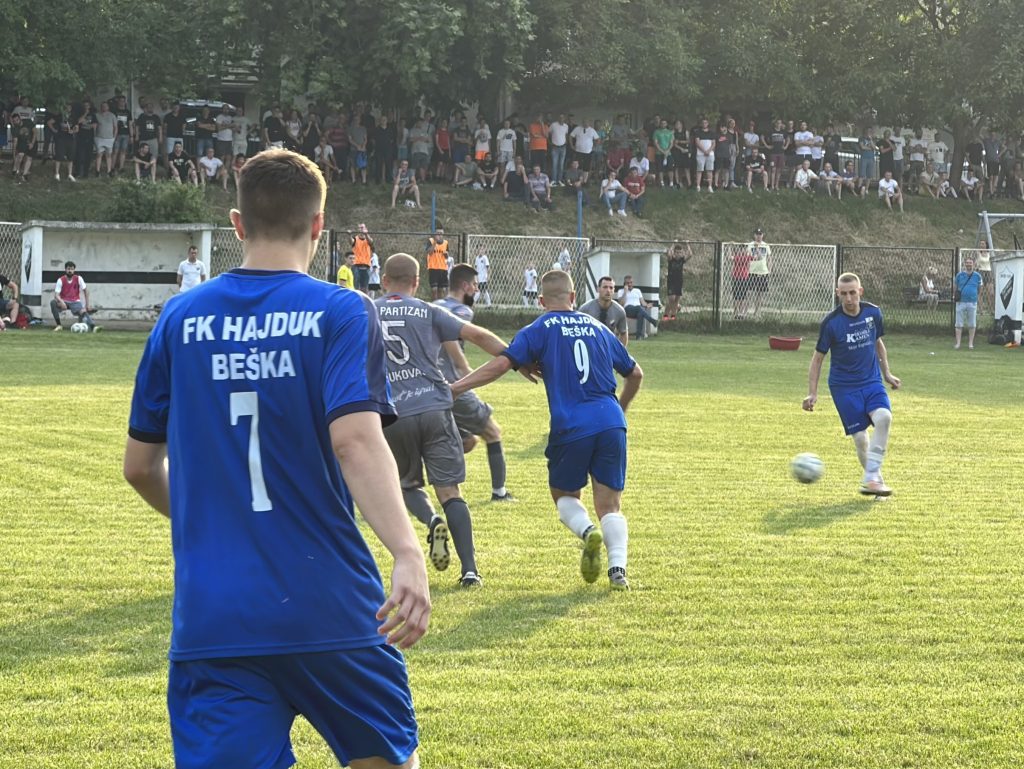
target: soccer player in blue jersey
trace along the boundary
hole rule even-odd
[[[428,628],[430,603],[424,558],[404,509],[397,470],[381,428],[396,417],[387,382],[382,335],[373,305],[364,295],[310,278],[306,273],[323,228],[324,181],[317,167],[299,154],[275,149],[251,158],[240,171],[237,208],[230,216],[244,251],[242,266],[195,288],[168,305],[149,338],[136,378],[124,464],[124,476],[145,500],[170,520],[176,574],[167,700],[176,767],[180,769],[283,768],[295,763],[288,732],[300,713],[320,732],[342,763],[355,769],[416,768],[417,727],[401,648],[412,646]],[[354,504],[394,558],[390,596],[386,596],[377,566],[357,526]]]
[[[494,381],[513,368],[539,368],[543,375],[551,417],[547,451],[550,490],[562,523],[584,542],[580,568],[585,581],[592,584],[600,574],[602,541],[607,549],[610,585],[615,589],[628,589],[627,571],[628,525],[621,511],[621,495],[626,482],[626,410],[640,388],[643,372],[611,330],[587,314],[575,311],[575,294],[571,276],[562,270],[548,271],[541,279],[541,302],[547,312],[517,334],[506,351],[451,386],[454,396]],[[596,526],[579,498],[589,479],[592,484],[594,504],[600,527]],[[616,399],[616,371],[626,379],[622,391]]]
[[[892,419],[891,407],[885,383],[898,390],[902,381],[891,373],[883,340],[884,330],[881,310],[875,305],[862,301],[863,291],[859,277],[852,273],[844,273],[838,279],[836,292],[841,304],[821,322],[819,337],[809,370],[809,393],[802,403],[803,410],[813,411],[817,401],[818,384],[825,355],[831,352],[832,356],[828,382],[831,394],[846,434],[852,436],[864,472],[859,491],[864,495],[883,497],[890,496],[893,490],[882,481],[881,470],[887,447]],[[869,440],[868,426],[874,428]]]

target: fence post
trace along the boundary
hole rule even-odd
[[[713,269],[713,290],[712,299],[713,327],[716,331],[720,331],[722,327],[721,306],[722,269],[723,255],[723,245],[722,241],[716,241]]]
[[[432,232],[436,232],[436,191],[431,193],[431,226],[430,228]]]
[[[956,286],[955,282],[957,274],[959,270],[961,249],[958,245],[952,252],[951,261],[950,279],[951,293],[951,300]],[[955,327],[956,323],[956,301],[950,301],[950,328]]]
[[[839,277],[845,270],[844,260],[845,256],[843,246],[841,243],[836,243],[836,250],[835,273],[835,285],[837,285]],[[839,300],[837,295],[833,301],[834,308],[839,305]]]
[[[468,251],[468,233],[462,232],[459,237],[460,245],[460,263],[469,263],[470,259]]]
[[[582,190],[578,190],[577,195],[577,238],[582,238],[583,226],[583,194]]]

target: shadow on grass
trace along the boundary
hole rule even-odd
[[[570,592],[541,595],[530,593],[518,593],[511,600],[483,607],[470,613],[457,625],[434,637],[434,642],[447,651],[477,650],[511,645],[521,645],[531,636],[552,623],[568,615],[578,608],[606,600],[610,594],[605,581],[599,581],[596,585],[581,587]],[[438,597],[464,592],[460,587],[440,590]]]
[[[70,616],[50,617],[35,621],[29,620],[0,628],[0,667],[6,671],[41,664],[60,666],[75,658],[93,657],[104,676],[146,675],[165,669],[167,664],[166,653],[169,641],[172,595],[168,594],[98,608]]]
[[[794,503],[768,512],[763,519],[764,530],[771,534],[787,534],[804,529],[813,529],[826,527],[835,522],[857,514],[870,511],[873,500],[867,497],[840,503],[814,506],[798,503]]]

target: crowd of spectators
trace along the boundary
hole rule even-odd
[[[0,120],[10,125],[13,177],[26,182],[35,168],[52,161],[54,178],[74,181],[90,175],[129,175],[141,181],[162,178],[184,184],[228,186],[248,156],[268,147],[286,147],[304,153],[320,166],[329,183],[382,184],[392,187],[392,205],[420,206],[420,185],[427,182],[450,184],[458,188],[499,191],[505,200],[525,203],[537,211],[551,209],[558,189],[607,209],[609,215],[642,215],[649,186],[712,193],[725,190],[776,191],[787,188],[809,194],[867,197],[874,186],[886,206],[901,209],[908,195],[979,201],[990,195],[1024,199],[1021,140],[988,132],[966,145],[966,169],[960,175],[931,160],[931,147],[920,131],[863,129],[855,141],[830,124],[821,131],[806,122],[776,120],[769,126],[750,119],[744,131],[734,117],[726,115],[714,123],[705,116],[694,122],[658,114],[632,127],[624,114],[608,120],[577,120],[573,114],[511,115],[493,125],[481,114],[472,123],[461,110],[444,115],[417,110],[410,116],[375,114],[367,103],[357,103],[349,109],[324,109],[310,103],[305,111],[275,105],[253,120],[233,106],[202,107],[190,118],[179,103],[142,97],[133,110],[122,93],[96,105],[88,98],[39,110],[25,96],[0,106]]]

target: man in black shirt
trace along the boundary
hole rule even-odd
[[[668,301],[665,313],[664,320],[675,320],[680,307],[680,303],[683,286],[683,270],[685,263],[694,256],[688,244],[685,247],[686,253],[684,254],[684,245],[677,242],[667,250],[667,279]]]
[[[128,154],[131,150],[134,140],[134,123],[124,95],[119,95],[113,99],[112,110],[118,123],[118,128],[113,147],[113,158],[115,170],[119,173],[123,168]]]
[[[150,154],[154,159],[160,155],[163,145],[163,130],[162,119],[154,112],[152,102],[147,102],[144,111],[137,119],[135,125],[137,138],[140,144],[143,143],[149,146]]]
[[[11,117],[11,128],[14,141],[14,161],[13,174],[19,182],[27,181],[35,153],[36,141],[35,127],[30,119],[23,119],[20,114],[14,113]]]
[[[186,119],[185,115],[181,111],[180,103],[176,101],[172,104],[171,110],[164,118],[163,122],[164,128],[164,152],[168,155],[173,151],[175,144],[181,143],[183,145],[184,130]]]
[[[95,112],[91,101],[87,99],[82,102],[77,120],[78,130],[76,137],[76,143],[74,169],[74,175],[82,180],[88,176],[95,144],[95,133],[96,121]]]
[[[274,148],[279,149],[283,148],[287,133],[286,129],[282,120],[282,111],[280,106],[275,105],[272,110],[272,114],[265,119],[263,123],[263,135],[264,149],[269,149]]]
[[[379,123],[374,130],[373,144],[374,148],[373,165],[373,175],[380,183],[391,183],[393,176],[393,166],[396,155],[396,134],[386,115],[382,115]]]
[[[168,157],[168,167],[169,179],[181,183],[189,183],[198,186],[198,177],[196,169],[189,155],[184,152],[182,143],[178,140],[175,144],[171,153]]]
[[[144,179],[156,182],[156,157],[150,150],[150,142],[140,142],[132,161],[135,168],[135,177],[138,182]]]

